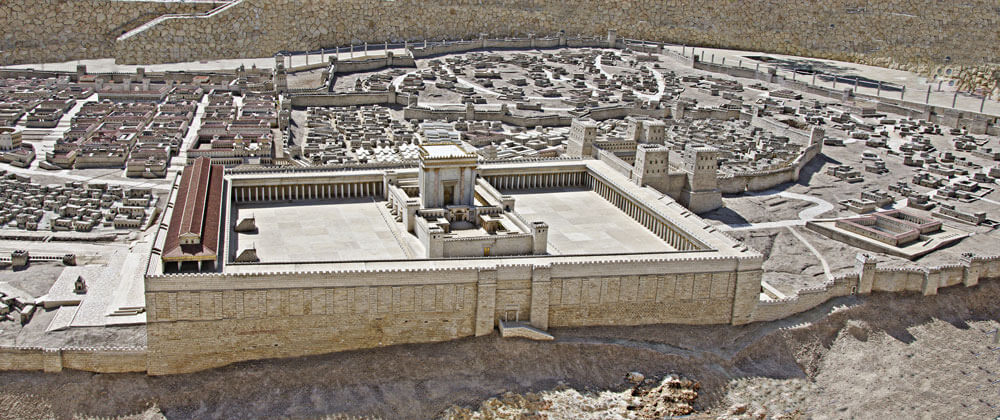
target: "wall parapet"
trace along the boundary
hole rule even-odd
[[[753,314],[753,321],[771,321],[784,318],[813,308],[835,297],[868,293],[862,290],[861,280],[870,274],[873,278],[872,292],[919,292],[925,295],[935,295],[939,288],[948,287],[960,284],[971,286],[977,284],[981,278],[997,277],[1000,273],[1000,255],[963,257],[960,262],[928,267],[880,267],[876,265],[862,265],[862,270],[840,275],[819,285],[800,289],[796,295],[780,299],[760,300]]]
[[[69,369],[102,373],[146,372],[147,360],[147,347],[90,347],[68,346],[55,348],[35,346],[0,346],[0,370],[39,370],[47,372],[58,372],[64,369]]]

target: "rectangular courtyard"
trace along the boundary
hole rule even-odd
[[[615,253],[660,252],[674,251],[675,249],[592,190],[577,188],[565,188],[565,189],[521,191],[505,191],[504,193],[515,197],[515,211],[529,222],[542,221],[548,223],[548,250],[550,254],[557,255]]]
[[[407,259],[406,254],[383,215],[378,206],[384,204],[367,199],[350,199],[274,204],[242,204],[237,206],[237,221],[249,217],[255,217],[257,233],[233,233],[237,235],[238,250],[255,246],[260,262],[303,262],[402,259]]]

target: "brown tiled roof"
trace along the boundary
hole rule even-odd
[[[174,205],[161,259],[168,261],[215,259],[218,250],[223,188],[223,169],[221,165],[212,165],[209,158],[200,158],[184,170]],[[180,244],[180,236],[187,233],[200,235],[201,240],[199,244]]]

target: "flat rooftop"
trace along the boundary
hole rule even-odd
[[[476,156],[474,150],[467,150],[463,146],[456,144],[450,144],[439,143],[435,144],[428,144],[419,146],[422,155],[428,158],[435,159],[460,158],[466,158]]]
[[[241,204],[236,206],[237,220],[254,216],[258,233],[240,233],[230,230],[236,237],[238,251],[255,245],[260,262],[308,262],[395,259],[407,259],[407,255],[378,207],[383,204],[368,198],[289,203]]]
[[[521,191],[504,191],[515,198],[515,211],[529,222],[542,221],[548,223],[548,250],[550,254],[557,255],[602,253],[626,253],[675,251],[675,249],[593,191],[585,188],[566,188],[560,189]]]

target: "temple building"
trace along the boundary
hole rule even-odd
[[[214,269],[218,256],[220,241],[220,222],[222,217],[223,179],[223,166],[213,165],[209,158],[199,158],[191,165],[185,168],[176,192],[169,225],[162,248],[161,260],[165,271],[181,271],[185,265],[196,265],[199,271]]]

